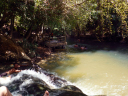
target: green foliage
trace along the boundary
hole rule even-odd
[[[71,26],[75,26],[71,28],[76,28],[77,23],[78,24],[81,31],[83,28],[86,29],[88,31],[94,29],[92,30],[96,30],[95,33],[102,34],[104,33],[104,31],[109,29],[109,33],[114,32],[114,33],[118,31],[119,27],[123,24],[125,24],[125,27],[127,27],[127,23],[128,21],[126,21],[127,15],[127,9],[128,9],[127,5],[127,1],[125,0],[122,1],[118,0],[94,0],[82,1],[84,0],[77,2],[79,1],[75,0],[74,3],[69,1],[69,4],[73,4],[72,7],[73,5],[72,11],[69,11],[73,14],[69,15],[68,14],[67,24],[71,23],[70,24]],[[73,21],[73,25],[72,23]]]
[[[15,24],[27,30],[32,26],[32,30],[33,30],[37,32],[37,30],[39,31],[41,26],[46,26],[52,29],[57,28],[61,29],[61,28],[67,31],[75,30],[74,32],[81,34],[82,33],[84,29],[84,33],[91,30],[95,30],[94,32],[97,34],[104,34],[107,29],[111,34],[116,32],[120,29],[122,25],[126,25],[125,26],[127,30],[128,18],[128,11],[127,0],[79,0],[0,0],[0,9],[1,17],[0,15],[1,22],[1,27],[5,22],[2,21],[8,21],[5,23],[9,22],[10,17],[15,17]],[[127,34],[127,31],[125,31],[125,34]]]

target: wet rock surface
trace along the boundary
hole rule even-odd
[[[4,85],[7,86],[11,93],[15,96],[17,96],[19,94],[23,96],[43,96],[44,93],[47,89],[49,92],[50,96],[86,96],[80,89],[73,85],[69,85],[67,81],[49,72],[44,69],[40,68],[38,65],[34,64],[37,68],[35,72],[35,66],[34,68],[30,68],[21,72],[17,74],[16,73],[11,75],[12,77],[10,82],[6,84],[2,84],[2,82],[0,85]],[[48,81],[44,79],[40,79],[43,78],[47,78],[50,80]],[[36,74],[38,75],[40,76],[36,76]],[[52,86],[56,86],[56,88],[54,87]],[[50,85],[51,84],[53,85]]]
[[[16,89],[18,93],[24,96],[28,95],[31,96],[31,95],[34,96],[43,96],[43,93],[47,90],[49,91],[50,95],[51,96],[86,96],[86,95],[82,93],[82,91],[78,88],[74,86],[70,85],[68,85],[64,87],[62,87],[58,89],[51,89],[49,85],[44,81],[39,79],[39,78],[32,77],[25,75],[23,75],[21,79],[20,77],[20,79],[13,82],[8,86],[7,86],[11,92],[15,91]],[[23,84],[22,83],[26,80],[30,80],[31,77],[31,83],[24,86],[21,85]],[[23,87],[20,89],[19,85],[20,86],[21,86]]]

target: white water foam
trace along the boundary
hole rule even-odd
[[[50,79],[50,77],[45,75],[44,73],[37,72],[33,70],[26,70],[19,72],[16,76],[11,78],[12,79],[6,78],[7,79],[3,78],[0,78],[0,84],[7,86],[8,85],[14,81],[20,79],[24,73],[25,74],[26,74],[40,79],[46,82],[52,89],[56,89],[57,87],[58,86],[54,85]],[[22,83],[20,87],[25,86],[28,84],[30,84],[34,82],[30,79],[29,79],[27,80],[26,80]]]

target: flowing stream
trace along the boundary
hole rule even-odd
[[[117,52],[111,51],[98,51],[94,53],[86,52],[82,53],[70,54],[68,55],[71,56],[73,58],[72,61],[74,64],[74,66],[69,68],[68,67],[63,69],[64,71],[62,75],[64,77],[71,81],[77,86],[85,92],[86,94],[91,95],[120,95],[124,96],[128,95],[128,69],[128,56],[126,56]],[[62,67],[59,67],[54,71],[61,70]],[[69,65],[70,67],[70,63],[68,63]],[[75,59],[75,63],[74,61]]]
[[[68,45],[69,48],[70,46],[70,52],[65,55],[63,55],[63,53],[58,54],[58,57],[56,57],[57,59],[54,58],[52,64],[51,62],[45,67],[48,69],[53,72],[57,73],[60,76],[71,82],[83,91],[85,94],[90,95],[103,95],[112,96],[110,95],[119,96],[128,96],[128,56],[127,51],[128,53],[127,46],[121,47],[122,45],[117,47],[117,46],[112,45],[114,46],[111,48],[110,49],[111,45],[106,45],[106,46],[102,48],[98,46],[86,45],[88,46],[88,50],[84,51],[73,49],[74,44],[72,45]]]
[[[28,69],[28,70],[21,71],[21,72],[17,74],[13,74],[11,79],[9,78],[0,78],[0,85],[2,85],[7,86],[7,87],[13,96],[22,96],[20,95],[25,96],[43,96],[44,92],[46,91],[46,87],[52,89],[58,89],[62,87],[71,84],[63,80],[58,78],[58,76],[52,75],[53,77],[51,78],[50,73],[42,69],[41,70],[40,72],[37,72],[33,70]],[[57,96],[58,93],[53,91],[51,93],[51,91],[49,92],[50,96]]]
[[[87,46],[87,50],[81,51],[80,49],[76,49],[74,48],[74,44],[67,45],[68,53],[63,52],[56,55],[52,57],[44,64],[40,64],[40,66],[48,70],[48,71],[41,69],[41,71],[37,72],[33,70],[28,69],[21,72],[13,76],[12,77],[10,81],[10,79],[6,79],[0,78],[0,84],[7,86],[13,95],[14,96],[18,96],[18,94],[22,94],[22,96],[43,96],[41,95],[45,92],[44,88],[42,92],[42,86],[45,85],[50,88],[53,89],[57,89],[67,85],[74,85],[82,90],[85,94],[90,95],[97,95],[118,96],[128,96],[128,52],[127,45],[113,44],[98,45],[95,43],[92,45],[88,44],[84,44]],[[56,92],[50,92],[50,96],[56,96]],[[53,79],[51,73],[54,74]],[[57,77],[61,78],[63,79],[57,79],[59,78]],[[41,89],[36,89],[39,88]]]

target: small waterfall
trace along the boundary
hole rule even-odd
[[[57,89],[64,86],[68,85],[68,82],[66,80],[62,80],[60,77],[53,75],[55,74],[48,73],[44,70],[41,71],[43,72],[37,72],[33,70],[24,70],[17,74],[13,74],[11,79],[8,78],[4,79],[6,78],[1,78],[0,80],[0,84],[8,87],[11,92],[13,96],[17,96],[17,95],[22,93],[26,95],[24,96],[28,96],[27,95],[29,96],[29,93],[26,89],[30,86],[38,85],[43,86],[45,85],[47,88],[53,89]]]

